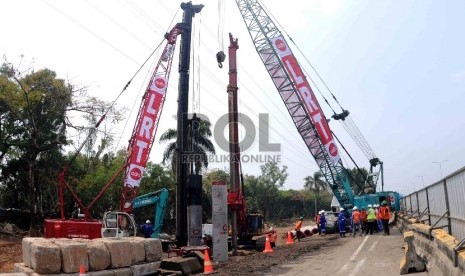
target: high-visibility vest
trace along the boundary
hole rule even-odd
[[[366,223],[367,219],[367,212],[363,210],[360,212],[360,214],[362,221],[365,221]]]
[[[370,208],[368,211],[367,220],[370,221],[376,221],[376,214],[374,209]]]
[[[356,223],[360,223],[361,219],[361,214],[358,210],[354,210],[356,211],[353,211],[352,216],[353,222]]]
[[[381,219],[385,220],[389,220],[390,218],[390,211],[388,206],[382,206],[380,209],[380,213]]]
[[[302,220],[300,220],[296,223],[295,230],[300,231],[300,230],[302,226]]]

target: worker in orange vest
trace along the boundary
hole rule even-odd
[[[365,207],[362,207],[362,210],[360,211],[361,223],[362,234],[363,236],[363,232],[364,234],[367,228],[367,212]]]
[[[320,225],[320,211],[316,214],[315,220],[317,227],[319,236],[321,234]]]
[[[297,222],[294,229],[296,233],[295,238],[294,236],[294,240],[297,239],[300,243],[300,238],[302,233],[301,230],[301,229],[303,222],[303,217],[300,217],[300,218]]]
[[[384,233],[384,235],[390,235],[389,226],[390,213],[390,209],[388,205],[387,207],[387,202],[385,201],[381,202],[380,215],[382,221]]]
[[[355,207],[354,205],[353,210],[351,217],[352,231],[351,236],[352,234],[355,238],[356,233],[361,227],[361,214],[356,205]],[[361,237],[363,231],[360,229],[361,230],[360,235]]]

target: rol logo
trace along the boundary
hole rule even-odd
[[[151,85],[151,90],[155,91],[159,93],[163,93],[165,92],[167,83],[164,77],[158,76],[156,77],[155,77]]]
[[[133,164],[131,164],[128,169],[126,177],[127,177],[127,183],[135,187],[139,186],[142,177],[143,171],[143,167]]]
[[[283,40],[279,38],[275,40],[275,45],[278,50],[282,52],[286,51],[287,47]]]
[[[336,157],[338,154],[338,150],[335,144],[331,142],[329,146],[329,153],[332,157]]]
[[[141,179],[142,173],[139,168],[138,168],[135,167],[130,170],[130,174],[131,178],[137,181]]]
[[[278,36],[280,37],[273,38],[272,41],[273,44],[275,49],[276,49],[279,56],[282,57],[286,56],[291,54],[291,51],[286,42],[283,36]]]

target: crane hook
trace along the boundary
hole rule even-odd
[[[224,67],[222,66],[222,62],[224,62],[226,57],[225,53],[223,51],[219,51],[216,55],[216,57],[218,64],[219,68],[220,68]]]

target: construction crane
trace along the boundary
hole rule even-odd
[[[327,120],[303,71],[281,32],[258,0],[235,0],[257,52],[266,68],[292,119],[305,144],[312,155],[341,206],[346,210],[351,210],[354,205],[362,206],[379,203],[383,200],[389,201],[392,207],[399,204],[399,195],[395,192],[381,192],[357,196],[353,194],[349,173],[342,163],[336,143],[328,124]],[[363,191],[363,183],[355,183]]]
[[[59,178],[59,200],[61,215],[61,219],[45,219],[44,224],[45,237],[50,238],[66,237],[71,238],[76,237],[93,239],[101,237],[102,222],[93,218],[90,214],[91,207],[96,203],[115,180],[124,173],[119,218],[119,222],[126,221],[128,230],[121,235],[126,236],[135,236],[137,228],[131,214],[139,185],[151,150],[162,111],[169,79],[177,37],[183,31],[178,23],[170,32],[165,35],[167,42],[152,75],[148,86],[143,96],[136,123],[129,141],[128,154],[124,163],[104,186],[96,197],[86,207],[66,181],[65,178],[69,165],[65,167]],[[82,213],[79,213],[77,218],[71,219],[66,219],[64,213],[64,200],[63,196],[64,188],[68,190]],[[96,129],[104,119],[104,114],[94,128]],[[76,151],[76,157],[83,146]],[[72,163],[75,157],[69,162]]]

